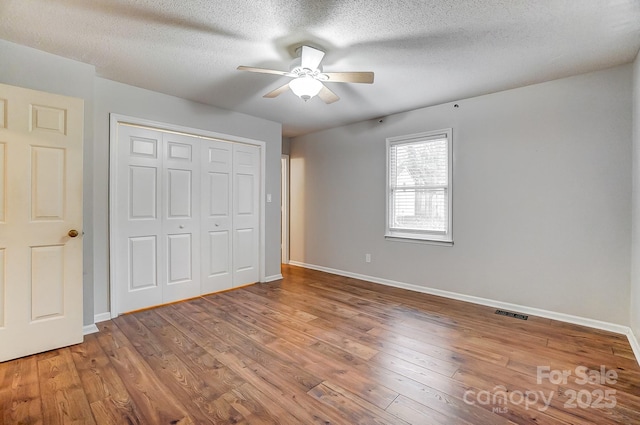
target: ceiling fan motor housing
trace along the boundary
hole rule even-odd
[[[297,58],[292,61],[290,68],[290,76],[295,78],[307,76],[324,81],[328,79],[322,72],[322,68],[319,64],[316,69],[303,68],[301,64],[301,58]]]

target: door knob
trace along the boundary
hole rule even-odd
[[[78,236],[79,234],[79,232],[77,230],[73,229],[69,231],[68,234],[69,237],[74,238]]]

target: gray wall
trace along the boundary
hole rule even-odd
[[[376,119],[291,139],[291,260],[329,268],[620,324],[629,324],[631,221],[631,106],[632,66],[625,66],[460,101],[458,109],[446,104],[390,116],[378,123]],[[385,137],[453,127],[454,159],[453,226],[454,246],[450,247],[385,240]],[[364,263],[365,253],[372,253],[372,263]]]
[[[91,202],[93,176],[92,168],[94,140],[93,135],[94,80],[95,70],[93,66],[85,64],[5,41],[0,39],[0,82],[11,85],[84,99],[84,141],[83,150],[84,162],[83,181],[84,185],[83,198],[83,272],[84,325],[94,323],[93,300],[93,246],[94,242],[93,221],[93,208]]]
[[[284,138],[283,136],[282,141],[282,154],[285,155],[289,155],[290,151],[290,145],[291,143],[290,138]]]
[[[223,110],[205,105],[100,78],[95,78],[95,119],[96,141],[94,164],[95,179],[94,184],[93,202],[95,209],[95,231],[96,235],[95,258],[95,314],[103,313],[108,311],[108,190],[109,124],[109,113],[115,113],[177,125],[259,140],[266,142],[266,193],[271,193],[274,201],[266,204],[266,277],[280,275],[280,186],[281,124],[230,111]]]
[[[632,268],[631,291],[631,304],[630,325],[638,341],[640,341],[640,54],[639,52],[634,63],[633,82],[633,202],[632,223],[633,229],[632,238],[632,255],[631,264]]]

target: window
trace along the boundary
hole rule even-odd
[[[451,215],[452,193],[451,177],[452,171],[452,129],[435,131],[391,138],[387,138],[387,220],[385,236],[389,238],[399,238],[452,243]]]

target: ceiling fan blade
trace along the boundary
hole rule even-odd
[[[303,45],[301,52],[301,67],[306,68],[312,70],[316,70],[318,67],[325,54],[324,52],[308,46]]]
[[[322,73],[328,77],[327,83],[328,82],[359,83],[372,84],[374,80],[374,72],[330,72],[328,73]]]
[[[244,66],[238,66],[237,70],[247,71],[252,72],[270,74],[281,75],[287,75],[290,73],[288,72],[283,71],[268,69],[260,68]]]
[[[323,84],[323,86],[319,93],[318,92],[318,97],[322,100],[327,104],[329,104],[339,100],[339,97],[333,92],[325,86]]]
[[[289,89],[289,83],[286,84],[268,93],[263,96],[265,98],[275,98]]]

